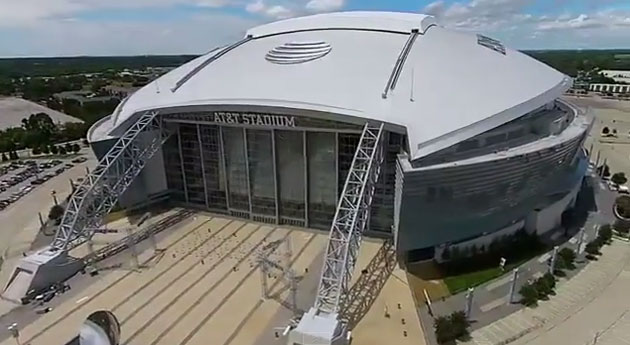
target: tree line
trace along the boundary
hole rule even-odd
[[[55,124],[50,117],[50,116],[44,113],[31,114],[28,118],[22,120],[22,127],[14,127],[3,130],[0,130],[0,152],[9,153],[19,150],[26,149],[39,149],[42,153],[45,147],[50,150],[51,145],[64,142],[78,140],[84,138],[90,125],[83,123],[73,123]]]

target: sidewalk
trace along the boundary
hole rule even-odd
[[[630,247],[626,242],[614,241],[612,245],[602,248],[603,255],[596,261],[590,263],[572,279],[559,281],[555,296],[551,296],[550,301],[541,301],[538,307],[522,309],[489,325],[476,330],[471,333],[472,339],[464,344],[485,345],[502,345],[512,342],[537,329],[544,327],[552,327],[563,322],[586,305],[600,294],[602,290],[612,283],[630,261]]]

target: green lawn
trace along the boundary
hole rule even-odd
[[[445,277],[443,280],[452,296],[463,291],[470,287],[475,287],[494,279],[497,278],[528,261],[530,259],[523,259],[520,261],[506,265],[505,270],[501,270],[498,266],[496,267],[488,268],[466,273]]]

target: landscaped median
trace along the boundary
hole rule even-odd
[[[450,260],[439,265],[444,277],[443,281],[452,295],[462,292],[471,287],[475,287],[494,279],[535,257],[545,253],[548,249],[535,234],[531,234],[521,229],[513,235],[498,238],[486,246],[471,246],[464,250],[446,250],[442,258]],[[500,267],[501,258],[505,259],[505,265]]]

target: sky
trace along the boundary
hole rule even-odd
[[[280,19],[325,12],[351,10],[374,10],[424,13],[436,16],[440,25],[459,30],[482,33],[502,41],[511,48],[522,49],[630,48],[630,0],[0,0],[0,57],[28,56],[131,55],[166,54],[199,54],[241,38],[250,27]]]

